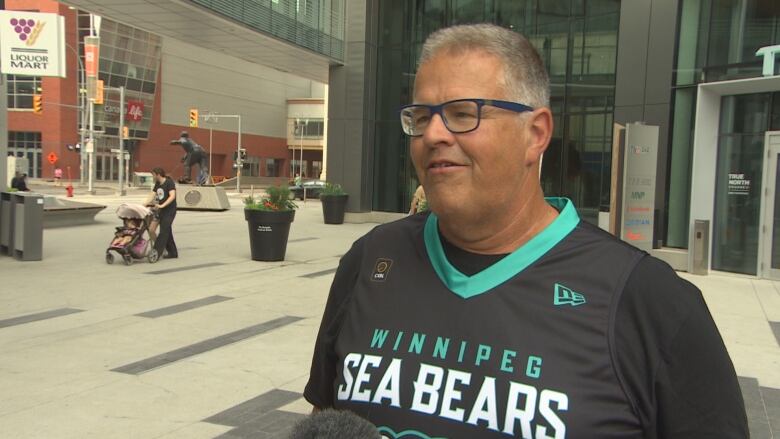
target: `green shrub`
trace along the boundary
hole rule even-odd
[[[290,191],[288,187],[284,186],[272,186],[266,189],[267,196],[256,200],[252,194],[244,199],[245,209],[253,210],[272,211],[288,211],[296,209],[298,207],[290,198]]]
[[[332,195],[347,195],[340,184],[331,184],[330,182],[326,183],[321,192],[321,196],[323,195],[327,196]]]

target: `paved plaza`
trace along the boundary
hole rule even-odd
[[[96,196],[85,195],[78,187],[75,199],[107,205],[94,224],[44,230],[43,261],[24,263],[3,255],[0,261],[0,438],[280,438],[312,407],[300,396],[307,380],[312,349],[329,288],[339,260],[354,240],[376,226],[375,222],[323,225],[320,201],[301,203],[291,230],[285,262],[252,262],[240,194],[228,194],[233,209],[223,212],[180,211],[173,226],[180,257],[151,264],[141,260],[129,266],[105,263],[104,254],[119,220],[114,213],[119,203],[140,203],[147,193],[132,188],[125,197],[118,197],[110,187],[99,187]],[[733,360],[742,385],[753,439],[771,438],[780,428],[780,283],[722,274],[699,276],[681,274],[701,288]],[[64,189],[34,182],[32,187],[43,192],[64,194]]]

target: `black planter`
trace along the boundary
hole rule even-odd
[[[345,208],[348,197],[345,193],[344,195],[320,195],[324,218],[324,224],[342,224],[344,221]]]
[[[290,226],[294,219],[295,210],[277,212],[245,209],[245,218],[248,223],[250,241],[251,255],[252,260],[263,261],[279,261],[284,260],[287,245]]]

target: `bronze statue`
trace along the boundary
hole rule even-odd
[[[173,140],[169,144],[179,144],[184,149],[185,154],[181,161],[184,165],[184,173],[178,182],[184,184],[188,184],[192,183],[191,177],[192,165],[197,163],[199,170],[197,180],[197,185],[202,185],[206,183],[208,179],[208,157],[204,149],[190,138],[188,132],[182,131],[179,139]]]

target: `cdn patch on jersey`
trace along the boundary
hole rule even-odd
[[[383,258],[378,258],[375,263],[373,271],[371,275],[371,280],[377,282],[384,282],[389,275],[393,262],[391,259]]]

